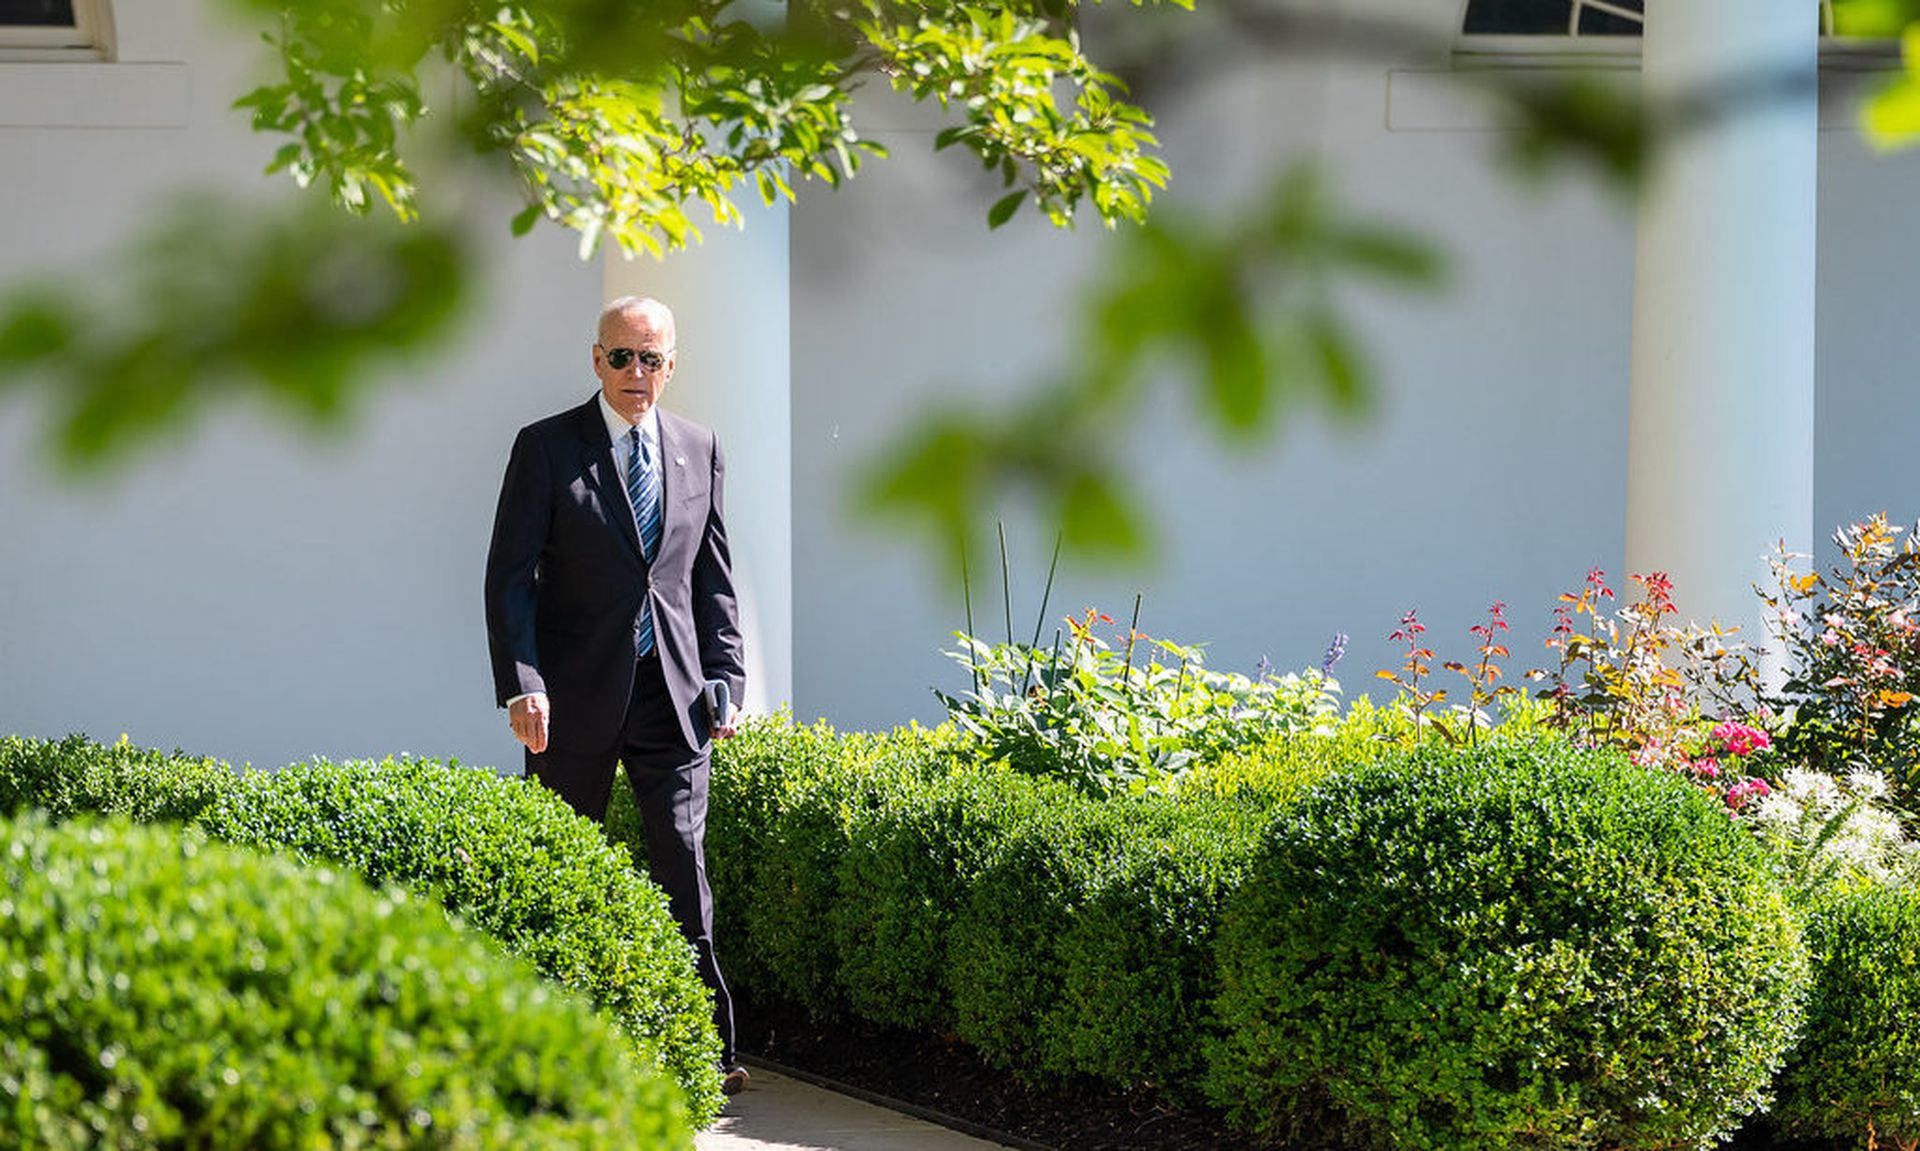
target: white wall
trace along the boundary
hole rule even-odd
[[[1350,210],[1429,232],[1450,251],[1451,288],[1432,297],[1360,290],[1349,301],[1383,386],[1379,412],[1360,426],[1337,426],[1308,408],[1253,453],[1225,453],[1192,419],[1183,391],[1153,403],[1143,478],[1161,537],[1156,561],[1134,570],[1071,571],[1056,588],[1047,631],[1066,613],[1095,603],[1123,622],[1136,591],[1145,592],[1143,631],[1209,647],[1210,666],[1250,672],[1263,655],[1283,669],[1315,665],[1335,630],[1354,637],[1340,673],[1354,692],[1395,661],[1385,638],[1407,608],[1418,608],[1441,646],[1464,655],[1466,630],[1497,597],[1525,624],[1593,565],[1616,569],[1621,548],[1630,231],[1624,208],[1575,183],[1522,192],[1489,167],[1487,136],[1385,130],[1386,68],[1254,60],[1178,91],[1178,104],[1156,107],[1175,174],[1171,203],[1236,203],[1285,157],[1319,153]],[[981,222],[987,193],[954,191],[945,161],[923,159],[908,136],[888,140],[897,157],[840,196],[804,201],[795,217],[796,473],[807,498],[796,512],[797,711],[861,727],[939,715],[929,684],[958,689],[963,677],[936,653],[962,616],[953,587],[929,588],[923,554],[847,515],[843,495],[861,456],[912,413],[980,391],[990,398],[1067,354],[1074,288],[1094,270],[1106,240],[1096,230],[1060,236],[1031,218],[991,235]],[[1051,532],[1030,529],[1016,536],[1015,631],[1029,633],[1044,579]],[[975,574],[979,630],[1000,635],[999,579]]]
[[[494,215],[479,308],[453,345],[392,382],[339,437],[308,437],[250,409],[229,411],[120,474],[76,487],[57,480],[39,459],[40,409],[17,398],[0,405],[0,730],[46,736],[79,731],[273,766],[310,755],[358,756],[407,751],[517,767],[518,749],[493,705],[479,589],[494,500],[512,434],[521,424],[592,394],[588,354],[600,293],[600,267],[578,261],[569,238],[549,232],[509,244],[500,212]],[[174,128],[0,126],[0,279],[35,269],[87,267],[173,190],[220,181],[233,190],[280,194],[258,175],[273,147],[229,107],[255,66],[251,34],[207,27],[195,0],[146,0],[118,5],[121,61],[175,61],[191,92]],[[139,118],[140,104],[173,89],[91,85],[108,94],[90,114],[107,124]],[[17,65],[4,79],[19,91],[62,84],[61,65]]]
[[[1169,203],[1234,203],[1282,156],[1322,153],[1347,205],[1433,235],[1452,256],[1451,287],[1432,297],[1357,290],[1349,301],[1384,388],[1377,416],[1351,429],[1306,411],[1256,452],[1228,455],[1192,424],[1181,392],[1155,397],[1141,447],[1160,534],[1159,559],[1143,569],[1063,571],[1049,616],[1096,604],[1122,619],[1136,589],[1146,592],[1145,631],[1209,644],[1212,666],[1248,670],[1264,655],[1283,668],[1314,664],[1335,629],[1354,636],[1340,674],[1355,693],[1398,658],[1385,638],[1406,608],[1418,608],[1442,657],[1467,653],[1467,630],[1495,597],[1511,603],[1515,671],[1537,661],[1553,597],[1597,565],[1621,583],[1632,225],[1629,205],[1576,178],[1517,185],[1490,158],[1496,140],[1419,76],[1434,60],[1399,60],[1391,130],[1388,65],[1289,59],[1224,63],[1155,103],[1176,181]],[[67,487],[34,460],[40,413],[18,399],[0,402],[0,730],[53,736],[73,729],[272,765],[311,754],[364,755],[407,750],[511,767],[518,754],[490,700],[479,589],[493,501],[513,430],[590,393],[586,348],[602,285],[599,265],[578,263],[567,237],[544,231],[517,243],[494,241],[486,304],[452,349],[376,399],[344,437],[315,440],[238,409],[106,482]],[[808,188],[791,217],[794,692],[796,714],[867,728],[940,714],[929,686],[960,687],[961,675],[938,653],[962,619],[959,590],[920,542],[850,511],[850,479],[881,443],[929,406],[1005,397],[1070,353],[1077,298],[1110,241],[1095,227],[1060,234],[1026,212],[995,234],[983,222],[997,188],[960,155],[931,155],[931,120],[895,111],[871,124],[894,151],[836,194]],[[227,107],[253,66],[251,38],[204,27],[196,0],[119,4],[122,60],[180,62],[186,75],[157,69],[112,117],[159,106],[178,127],[23,127],[0,105],[0,282],[36,268],[82,266],[128,232],[166,190],[209,180],[270,193],[257,174],[272,148]],[[1920,328],[1909,320],[1920,239],[1908,223],[1920,186],[1914,155],[1875,156],[1844,131],[1822,138],[1816,530],[1883,507],[1900,519],[1920,514],[1920,455],[1908,447],[1920,400],[1907,378],[1920,356]],[[1013,508],[1016,631],[1032,628],[1052,533]],[[973,586],[978,630],[999,634],[997,564],[980,556]],[[0,97],[46,81],[0,67]],[[1407,4],[1444,25],[1451,4]],[[1766,444],[1713,444],[1705,450],[1765,453]]]
[[[1351,211],[1413,227],[1437,241],[1451,258],[1450,288],[1431,298],[1360,289],[1349,300],[1383,387],[1379,412],[1361,427],[1335,427],[1310,410],[1250,456],[1225,453],[1191,423],[1185,402],[1155,402],[1146,476],[1162,537],[1157,560],[1135,570],[1071,571],[1055,591],[1050,621],[1093,602],[1123,621],[1136,589],[1147,594],[1143,631],[1210,646],[1210,666],[1249,671],[1263,655],[1283,669],[1317,664],[1333,631],[1353,636],[1339,673],[1349,693],[1383,694],[1373,671],[1397,666],[1404,652],[1385,638],[1408,608],[1417,608],[1442,659],[1469,656],[1469,632],[1495,598],[1509,603],[1511,675],[1543,663],[1553,600],[1598,566],[1622,593],[1633,226],[1631,196],[1607,190],[1578,169],[1520,182],[1503,165],[1490,118],[1431,74],[1446,63],[1414,56],[1391,63],[1285,59],[1214,72],[1156,109],[1176,176],[1170,202],[1226,203],[1275,157],[1317,151]],[[906,418],[935,404],[996,396],[1067,354],[1072,289],[1097,267],[1101,235],[1057,236],[1031,219],[992,235],[982,223],[989,190],[957,191],[949,161],[927,158],[911,133],[887,138],[897,156],[840,196],[803,201],[795,216],[796,700],[797,712],[863,728],[940,715],[928,685],[959,690],[965,677],[937,653],[962,617],[956,588],[931,584],[924,550],[848,514],[845,495],[860,459]],[[1920,181],[1914,155],[1876,156],[1860,143],[1841,109],[1822,140],[1817,533],[1882,507],[1909,519],[1920,511],[1920,457],[1906,446],[1920,420],[1920,390],[1902,385],[1920,356],[1920,332],[1908,321],[1920,241],[1906,224]],[[1051,538],[1015,511],[1015,632],[1031,630]],[[1001,635],[998,571],[975,572],[977,630]],[[1445,28],[1450,4],[1353,5],[1400,12]],[[1765,453],[1767,444],[1709,443],[1700,450]]]

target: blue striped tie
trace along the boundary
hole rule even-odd
[[[661,529],[660,500],[660,485],[649,447],[636,426],[629,432],[630,450],[626,479],[627,490],[634,512],[644,557],[650,565],[657,552]],[[636,645],[636,655],[643,657],[653,652],[655,641],[650,598],[644,599]]]

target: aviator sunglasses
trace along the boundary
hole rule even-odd
[[[602,348],[609,367],[616,371],[624,371],[637,359],[641,367],[649,373],[659,371],[666,363],[666,355],[654,349],[637,350],[623,347]]]

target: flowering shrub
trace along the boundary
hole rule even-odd
[[[1916,700],[1920,698],[1920,539],[1878,516],[1837,530],[1833,538],[1843,560],[1827,573],[1794,571],[1791,562],[1799,557],[1783,552],[1772,560],[1777,590],[1763,594],[1790,662],[1789,676],[1779,697],[1789,717],[1781,736],[1783,749],[1809,765],[1834,772],[1861,765],[1875,765],[1910,789],[1920,778],[1920,727],[1916,726]]]
[[[1883,776],[1870,769],[1855,769],[1840,777],[1805,768],[1789,768],[1781,774],[1777,787],[1765,790],[1748,809],[1752,826],[1788,864],[1794,890],[1804,898],[1832,889],[1903,883],[1912,872],[1920,847],[1906,837],[1899,815],[1886,805],[1888,786]]]
[[[1114,621],[1090,608],[1082,616],[1066,618],[1068,634],[1047,650],[1020,643],[994,644],[957,632],[961,650],[947,653],[971,671],[974,689],[958,696],[936,691],[956,725],[979,744],[986,758],[1003,761],[1025,774],[1066,779],[1092,794],[1141,791],[1163,785],[1199,757],[1216,755],[1280,732],[1305,732],[1329,725],[1335,714],[1339,683],[1323,671],[1252,677],[1206,669],[1200,648],[1154,639],[1129,628],[1119,649],[1096,634],[1096,625]]]
[[[1435,704],[1446,701],[1447,693],[1444,689],[1428,690],[1421,687],[1422,680],[1431,673],[1434,653],[1421,638],[1428,628],[1417,619],[1417,610],[1410,610],[1402,617],[1399,627],[1389,635],[1390,641],[1407,644],[1407,655],[1398,671],[1384,669],[1375,673],[1377,677],[1394,683],[1401,693],[1398,702],[1413,721],[1412,738],[1415,743],[1419,741],[1424,713]],[[1453,741],[1452,730],[1441,721],[1436,723],[1436,729]]]
[[[1499,636],[1508,630],[1505,602],[1496,601],[1489,608],[1488,621],[1468,629],[1477,642],[1475,662],[1447,661],[1440,666],[1467,678],[1470,690],[1467,702],[1441,712],[1435,706],[1449,699],[1446,689],[1424,689],[1421,682],[1432,672],[1433,651],[1421,637],[1428,630],[1418,619],[1416,610],[1408,610],[1388,639],[1407,645],[1408,653],[1399,670],[1376,671],[1376,677],[1392,682],[1400,689],[1395,711],[1410,721],[1410,729],[1389,721],[1375,730],[1380,739],[1418,745],[1426,727],[1441,735],[1449,744],[1478,747],[1481,732],[1495,726],[1490,707],[1496,702],[1520,694],[1518,688],[1498,683],[1503,673],[1497,661],[1511,654]]]
[[[1602,612],[1602,602],[1616,599],[1600,568],[1593,568],[1579,593],[1563,593],[1554,611],[1555,623],[1546,645],[1558,653],[1558,666],[1530,675],[1550,682],[1541,694],[1556,705],[1555,722],[1584,746],[1615,746],[1634,753],[1643,763],[1662,759],[1658,750],[1690,715],[1682,675],[1664,658],[1680,635],[1664,618],[1675,613],[1671,581],[1663,571],[1629,577],[1643,589],[1641,599],[1614,612]]]
[[[1464,676],[1470,684],[1470,700],[1461,717],[1467,727],[1469,746],[1478,746],[1478,731],[1493,724],[1488,708],[1495,702],[1506,696],[1519,693],[1516,687],[1497,683],[1503,673],[1496,660],[1510,656],[1509,650],[1498,637],[1510,629],[1505,617],[1506,603],[1496,600],[1489,608],[1487,622],[1468,629],[1477,641],[1476,648],[1477,660],[1471,664],[1448,660],[1443,666]]]
[[[1666,737],[1650,737],[1633,758],[1637,764],[1666,767],[1688,778],[1701,787],[1723,798],[1730,810],[1738,813],[1754,800],[1769,793],[1770,788],[1754,758],[1770,749],[1773,741],[1767,732],[1737,721],[1715,722],[1697,719],[1688,725],[1677,725]]]

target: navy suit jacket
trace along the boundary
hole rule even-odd
[[[587,754],[617,747],[632,692],[641,604],[650,599],[663,674],[688,748],[704,748],[711,733],[700,690],[708,679],[725,680],[736,703],[744,697],[743,649],[723,514],[723,459],[711,429],[658,410],[663,514],[659,547],[651,565],[643,559],[635,517],[619,474],[596,392],[585,404],[527,426],[517,434],[501,490],[485,575],[486,616],[497,703],[531,692],[546,692],[551,703],[549,748]]]

